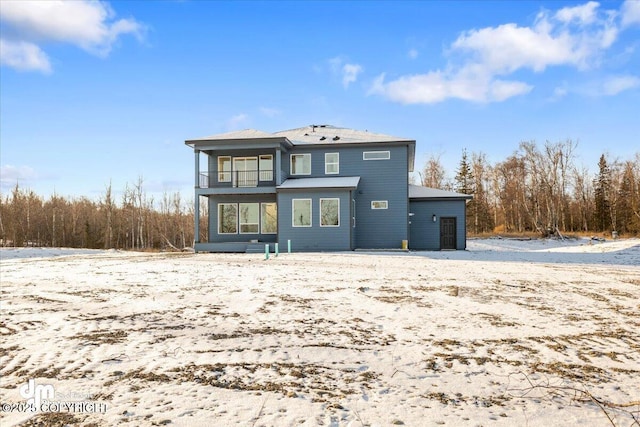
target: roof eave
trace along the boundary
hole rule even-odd
[[[242,145],[252,146],[257,145],[283,145],[287,148],[292,148],[293,144],[285,137],[267,137],[263,138],[242,138],[220,139],[208,139],[204,138],[185,140],[185,145],[186,145],[194,149],[214,149],[217,147],[232,145],[236,148],[242,148]]]

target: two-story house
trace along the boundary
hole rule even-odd
[[[415,140],[326,125],[313,125],[271,134],[251,129],[184,141],[195,151],[195,250],[214,252],[241,252],[264,249],[265,244],[279,243],[283,249],[289,242],[294,251],[332,251],[400,248],[404,245],[414,249],[466,249],[465,202],[471,196],[408,185],[408,174],[414,170]],[[204,200],[208,205],[208,235],[205,241],[200,241],[200,204]]]

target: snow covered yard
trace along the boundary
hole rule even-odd
[[[2,412],[0,425],[117,425],[128,421],[132,425],[359,426],[363,425],[464,426],[632,425],[640,416],[640,240],[591,241],[522,241],[490,239],[469,241],[469,251],[452,252],[301,254],[282,254],[265,261],[261,255],[144,253],[53,249],[2,249],[0,265],[0,402],[25,402],[18,389],[30,379],[55,387],[55,400],[100,402],[108,405],[105,413],[67,412],[33,413]]]

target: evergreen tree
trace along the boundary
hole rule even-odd
[[[594,182],[594,198],[595,206],[594,219],[595,231],[605,231],[611,228],[611,222],[609,193],[611,185],[611,173],[605,155],[601,155],[598,165],[599,167],[599,172]]]
[[[468,157],[466,149],[463,149],[462,156],[455,178],[455,190],[460,193],[473,195],[475,192],[475,179]],[[474,198],[468,202],[467,206],[466,225],[467,230],[471,230],[477,234],[478,232],[478,201]]]
[[[474,194],[474,178],[470,163],[469,162],[467,153],[466,149],[463,149],[461,161],[455,177],[455,190],[460,193],[465,194]]]

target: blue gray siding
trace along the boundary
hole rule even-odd
[[[292,251],[353,250],[351,241],[352,231],[351,219],[352,199],[351,191],[345,190],[317,189],[319,190],[303,190],[279,191],[278,196],[278,212],[279,242],[282,247],[287,244],[287,240],[291,240]],[[340,203],[339,227],[320,227],[320,198],[338,198]],[[312,206],[311,227],[292,227],[292,199],[312,199]]]
[[[248,242],[251,240],[257,240],[261,242],[277,242],[277,234],[239,234],[218,234],[218,203],[263,203],[276,202],[276,194],[256,194],[254,195],[223,195],[209,196],[209,242],[213,243],[230,242]]]
[[[410,231],[409,248],[417,250],[440,250],[440,217],[456,217],[456,222],[457,234],[456,249],[462,250],[466,249],[466,200],[435,200],[431,201],[427,200],[410,200],[410,212],[414,214],[410,219]],[[435,213],[437,222],[433,222],[432,218]]]
[[[341,146],[336,143],[336,146],[315,147],[297,146],[288,153],[283,153],[283,169],[288,178],[347,176],[361,176],[360,183],[354,195],[356,202],[356,224],[353,242],[356,248],[400,248],[403,240],[408,240],[408,154],[406,145],[372,144],[356,146]],[[311,153],[311,175],[299,176],[289,175],[291,153]],[[324,153],[339,152],[339,175],[325,175]],[[364,151],[390,151],[390,160],[363,160]],[[371,210],[371,202],[375,200],[388,200],[388,210]]]

